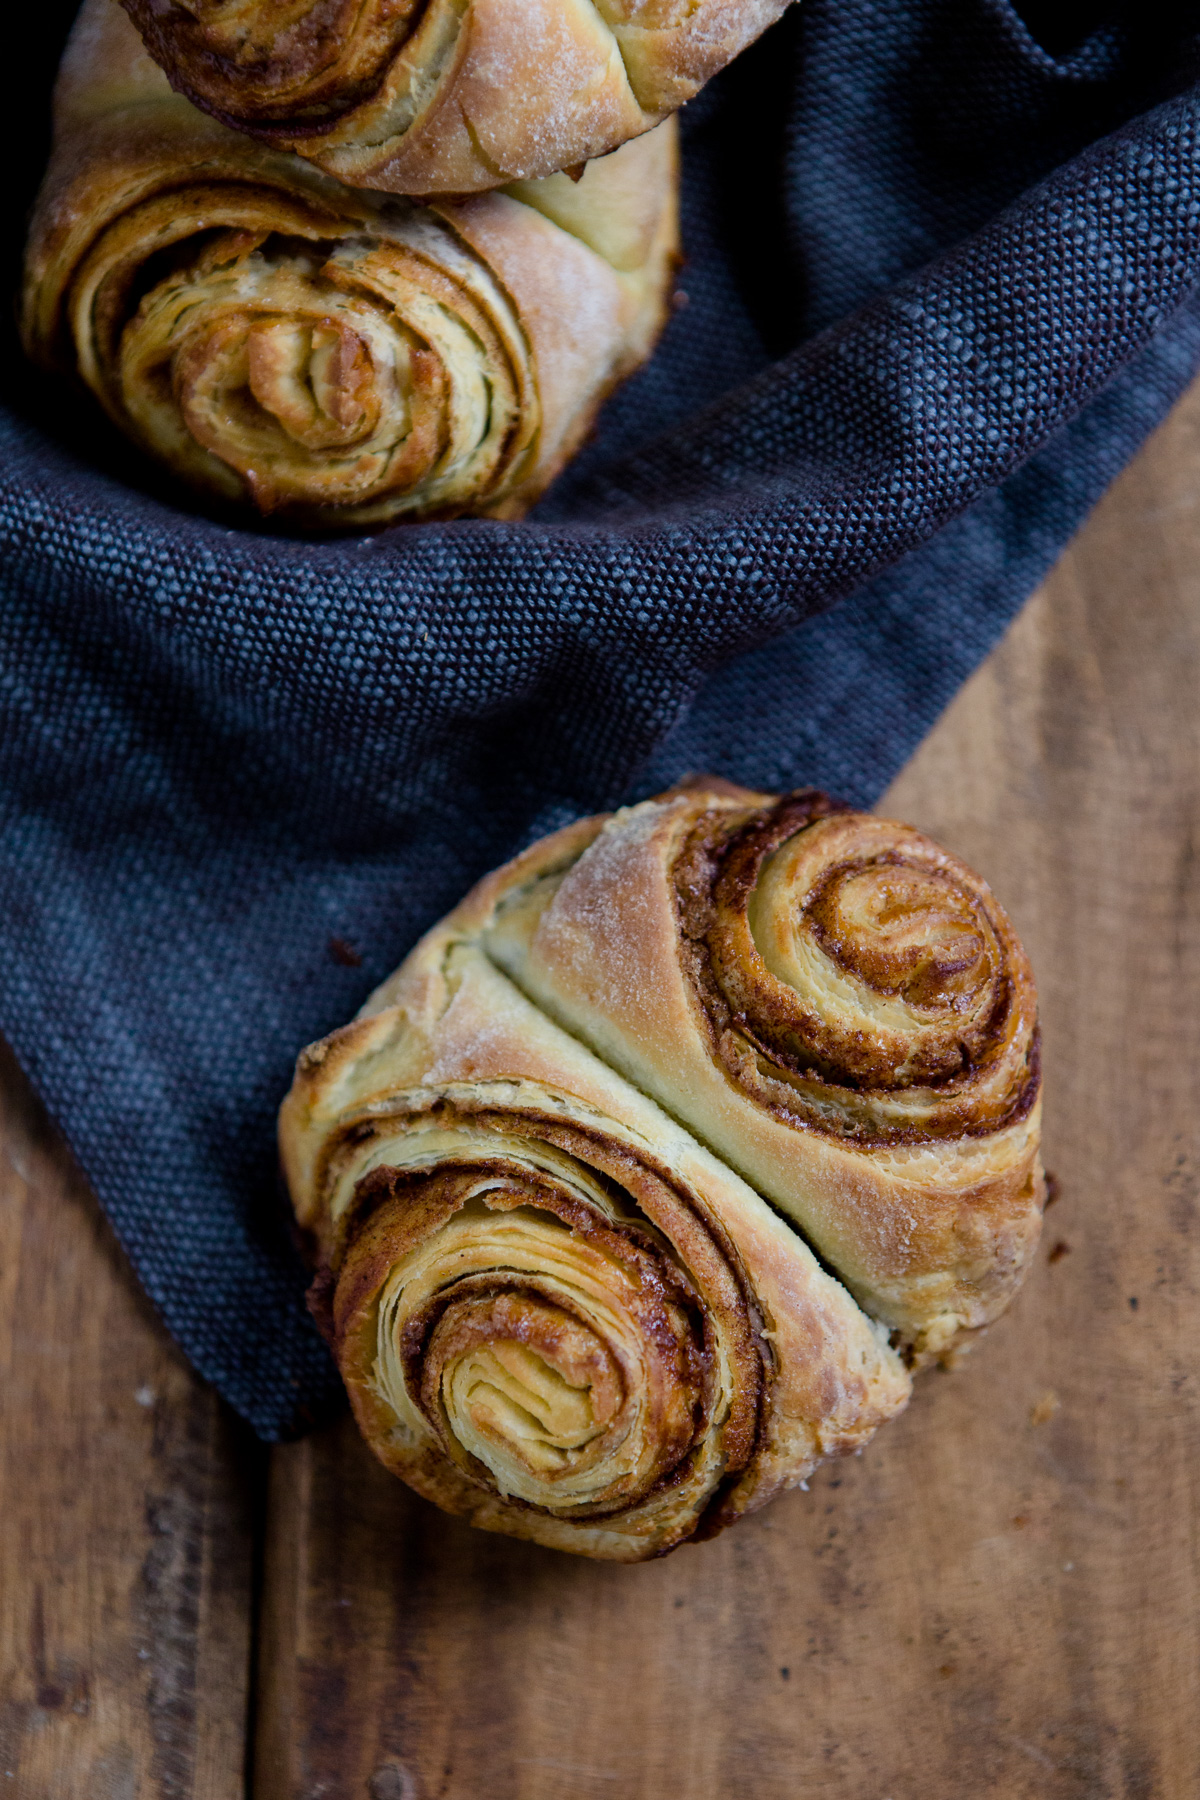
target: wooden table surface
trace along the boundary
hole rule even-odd
[[[422,1504],[375,1466],[347,1423],[268,1456],[189,1371],[141,1299],[86,1188],[10,1058],[0,1074],[0,1800],[635,1800],[1196,1800],[1200,1793],[1200,1299],[1200,386],[1196,387],[1110,494],[996,653],[962,693],[883,803],[959,851],[989,876],[1031,949],[1044,1001],[1048,1163],[1061,1184],[1035,1271],[1011,1312],[956,1371],[924,1377],[911,1408],[868,1449],[719,1540],[642,1568],[598,1566],[472,1532]]]

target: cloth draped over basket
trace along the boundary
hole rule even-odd
[[[870,804],[1009,621],[1086,513],[1200,366],[1200,30],[1167,8],[974,0],[806,0],[684,111],[684,295],[656,358],[605,410],[597,437],[527,523],[455,522],[310,543],[197,514],[80,402],[6,359],[0,430],[0,889],[4,926],[0,1026],[74,1147],[149,1295],[196,1366],[266,1438],[294,1434],[332,1405],[337,1379],[310,1319],[276,1184],[273,1118],[299,1047],[341,1021],[472,879],[538,832],[701,768],[767,789],[811,781]],[[41,18],[46,79],[71,10]],[[14,268],[28,193],[11,193],[7,267]]]

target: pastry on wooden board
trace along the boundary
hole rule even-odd
[[[411,195],[474,192],[572,167],[608,152],[651,127],[677,108],[783,13],[789,0],[297,0],[283,8],[274,0],[122,0],[147,45],[178,91],[223,123],[304,156],[346,183]]]
[[[993,1319],[1012,1295],[1035,1246],[1041,1220],[1035,996],[1025,955],[987,885],[916,832],[805,793],[778,798],[711,781],[565,828],[484,880],[410,955],[352,1023],[304,1052],[280,1118],[281,1155],[296,1214],[316,1267],[313,1308],[330,1338],[361,1428],[381,1461],[431,1500],[483,1527],[595,1557],[635,1562],[715,1532],[806,1477],[823,1459],[856,1450],[907,1401],[912,1370]]]
[[[248,503],[306,529],[353,527],[465,513],[516,518],[541,494],[585,436],[604,397],[647,356],[665,319],[677,248],[677,149],[673,119],[587,169],[577,183],[564,174],[432,206],[351,190],[302,160],[229,130],[175,95],[114,0],[86,0],[67,49],[56,93],[55,149],[33,220],[25,273],[23,332],[28,351],[43,364],[83,379],[121,429],[189,485],[219,500]]]

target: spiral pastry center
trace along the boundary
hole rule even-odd
[[[835,869],[824,879],[790,920],[794,941],[809,931],[817,945],[843,973],[883,999],[902,999],[916,1014],[948,1008],[961,1014],[968,1011],[993,972],[992,940],[967,895],[943,874],[885,861],[881,864]],[[793,974],[775,948],[779,940],[767,927],[759,948],[784,981]],[[762,877],[763,894],[755,909],[760,919],[763,902],[770,907],[775,873],[775,858]]]
[[[862,814],[838,811],[788,831],[788,812],[754,818],[735,838],[713,887],[713,919],[706,934],[716,982],[733,1016],[722,1042],[741,1079],[785,1082],[798,1099],[839,1130],[921,1133],[989,1129],[1020,1107],[1032,1093],[1033,985],[1021,947],[985,885],[957,860],[912,829]]]
[[[706,1359],[702,1332],[691,1316],[686,1282],[663,1248],[594,1217],[579,1199],[518,1178],[502,1183],[475,1183],[438,1230],[393,1265],[379,1296],[375,1352],[376,1386],[398,1417],[415,1408],[462,1471],[473,1481],[534,1505],[560,1511],[609,1511],[642,1497],[688,1453],[705,1407]]]
[[[365,321],[301,313],[259,315],[235,304],[206,307],[207,317],[193,320],[174,358],[173,379],[184,420],[195,439],[238,471],[267,510],[279,499],[278,465],[287,458],[292,493],[328,485],[340,453],[359,452],[368,467],[358,466],[359,457],[340,471],[349,488],[363,486],[362,478],[390,446],[373,442],[386,409],[393,436],[401,433],[408,412],[403,347],[392,343],[371,345],[372,332]],[[297,466],[312,459],[307,481],[297,481]]]
[[[445,440],[445,378],[440,359],[420,347],[393,312],[345,280],[342,264],[315,251],[232,232],[149,291],[122,335],[120,380],[126,410],[152,447],[185,465],[197,445],[242,482],[261,508],[365,501],[402,482],[417,487],[432,474]]]
[[[277,316],[254,322],[247,332],[246,380],[255,401],[298,443],[318,451],[357,443],[377,426],[382,408],[378,373],[367,340],[343,320],[328,316],[312,322]]]
[[[440,1383],[438,1396],[455,1436],[468,1450],[493,1467],[518,1455],[527,1468],[550,1478],[560,1475],[618,1420],[625,1396],[620,1367],[601,1336],[565,1311],[534,1297],[504,1294],[460,1308],[436,1328],[426,1352],[426,1399],[433,1401],[432,1383]]]

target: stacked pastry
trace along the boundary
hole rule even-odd
[[[986,883],[919,833],[806,792],[778,798],[705,782],[554,834],[487,879],[415,949],[351,1024],[303,1053],[280,1119],[283,1167],[316,1270],[312,1302],[337,1356],[361,1428],[381,1461],[429,1498],[478,1525],[595,1557],[637,1561],[714,1532],[806,1477],[823,1459],[857,1449],[907,1401],[912,1372],[985,1327],[1011,1299],[1037,1244],[1042,1208],[1036,999],[1026,956]]]
[[[64,59],[55,98],[55,147],[31,228],[24,296],[24,342],[37,361],[82,380],[121,429],[198,492],[322,529],[467,513],[516,518],[537,498],[583,439],[607,393],[648,356],[666,315],[677,252],[677,152],[672,112],[782,11],[781,0],[292,0],[125,0],[85,0]]]

